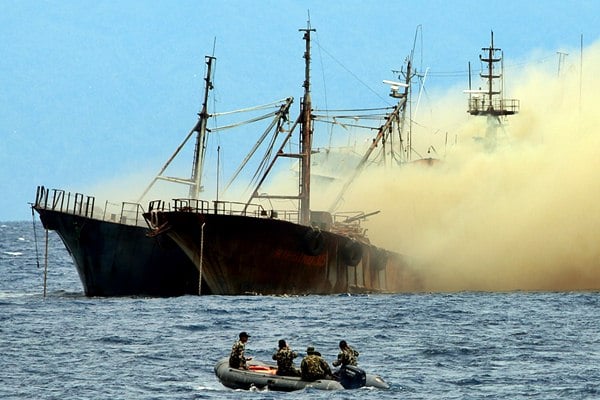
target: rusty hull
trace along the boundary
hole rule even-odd
[[[318,253],[307,251],[306,236],[313,228],[283,220],[248,216],[205,213],[185,211],[157,211],[153,217],[155,226],[161,226],[161,232],[173,239],[194,263],[202,275],[202,279],[213,295],[269,294],[283,295],[328,294],[356,292],[403,292],[419,290],[420,280],[408,265],[406,258],[399,254],[384,250],[368,243],[352,242],[362,248],[360,259],[355,266],[348,265],[348,256],[344,252],[350,239],[346,236],[326,231],[320,232],[322,242]]]

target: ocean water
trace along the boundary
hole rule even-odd
[[[600,399],[600,297],[598,292],[566,293],[478,293],[273,297],[269,296],[146,298],[86,298],[68,253],[55,233],[48,234],[47,296],[43,296],[46,231],[31,221],[0,223],[0,398],[7,399],[326,399]],[[353,391],[324,392],[312,389],[291,393],[260,391],[235,391],[220,385],[212,369],[216,361],[227,354],[242,329],[252,334],[246,353],[260,359],[270,359],[280,337],[301,353],[311,344],[330,362],[336,357],[338,340],[345,339],[361,353],[358,364],[368,371],[381,375],[392,387],[388,390],[360,389]]]

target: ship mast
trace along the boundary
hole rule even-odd
[[[299,31],[304,32],[304,39],[306,43],[306,48],[304,53],[305,65],[304,93],[300,108],[299,116],[282,141],[279,147],[262,177],[257,184],[253,192],[245,206],[244,212],[253,199],[288,199],[298,201],[298,209],[299,215],[298,222],[303,225],[310,225],[310,174],[312,146],[313,121],[312,110],[312,105],[310,93],[310,47],[311,33],[317,30],[310,28],[310,20],[305,29],[299,29]],[[293,195],[285,195],[259,194],[259,189],[266,179],[279,157],[288,157],[298,159],[300,167],[298,193]],[[297,126],[300,126],[300,144],[298,153],[288,153],[284,151],[285,145],[290,141],[292,134]]]
[[[300,138],[301,144],[300,155],[301,159],[300,168],[300,189],[299,193],[300,203],[300,218],[299,222],[304,225],[310,225],[310,173],[312,145],[312,105],[310,93],[310,62],[311,58],[310,54],[311,46],[310,48],[311,33],[316,30],[311,28],[309,21],[306,29],[300,29],[304,34],[304,39],[306,43],[306,49],[304,54],[305,64],[304,96],[301,105],[301,133]]]
[[[480,76],[485,82],[486,89],[472,90],[471,85],[470,63],[469,66],[469,90],[465,91],[469,94],[469,100],[468,111],[470,115],[479,116],[486,116],[488,120],[488,126],[486,132],[486,141],[488,146],[495,146],[497,128],[501,126],[501,121],[500,117],[504,117],[518,113],[519,109],[519,100],[515,99],[503,99],[503,75],[504,75],[502,58],[503,54],[500,48],[494,47],[494,36],[492,30],[490,47],[481,48],[483,53],[479,56],[480,60],[485,66],[485,71],[480,72]],[[500,62],[500,67],[496,66]]]
[[[404,83],[400,83],[388,81],[384,81],[384,83],[392,84],[390,96],[399,99],[396,105],[386,118],[386,122],[379,128],[376,136],[349,178],[341,189],[329,208],[329,212],[332,213],[336,210],[343,197],[351,185],[364,169],[370,157],[381,142],[385,143],[388,137],[392,137],[391,133],[394,123],[398,123],[402,124],[400,132],[402,132],[405,116],[406,106],[409,94],[411,77],[410,73],[411,69],[411,64],[409,60],[408,64],[406,77]],[[404,87],[404,92],[399,92],[399,86]]]
[[[211,80],[212,63],[215,57],[211,56],[206,56],[207,71],[205,78],[205,86],[202,109],[200,113],[198,122],[194,130],[198,133],[194,153],[194,157],[190,188],[189,193],[189,197],[193,199],[198,199],[202,188],[201,182],[206,148],[206,140],[207,122],[209,117],[208,108],[208,100],[209,92],[213,87]]]

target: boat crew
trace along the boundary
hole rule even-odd
[[[232,347],[229,359],[229,365],[231,368],[244,369],[248,369],[246,362],[252,359],[252,357],[245,357],[245,346],[250,336],[244,331],[239,334],[239,340],[236,341]]]
[[[299,371],[294,367],[293,362],[294,358],[298,356],[297,352],[294,351],[289,347],[284,339],[280,339],[278,343],[278,349],[274,355],[273,353],[272,359],[277,361],[278,368],[276,374],[282,376],[293,376],[297,377],[301,375]]]
[[[345,340],[341,340],[339,343],[340,352],[338,355],[337,360],[333,361],[333,366],[341,366],[343,367],[348,365],[357,366],[357,362],[359,354],[356,350],[349,346]]]
[[[306,351],[307,355],[303,359],[301,363],[301,375],[303,380],[314,381],[321,379],[332,379],[332,375],[331,370],[327,362],[322,358],[320,352],[315,351],[315,347],[309,346]]]

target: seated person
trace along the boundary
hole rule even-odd
[[[239,335],[239,340],[236,341],[232,347],[229,359],[229,365],[231,368],[244,369],[248,369],[246,362],[252,359],[252,357],[245,357],[245,346],[250,336],[245,332],[241,332]]]
[[[359,353],[348,345],[346,341],[342,340],[339,344],[340,352],[338,355],[337,360],[333,361],[333,366],[342,366],[350,365],[357,366],[357,360]]]
[[[308,347],[306,352],[307,354],[303,359],[301,363],[301,376],[303,380],[312,381],[323,379],[332,379],[332,375],[331,370],[326,361],[322,358],[320,353],[316,351],[313,346]]]
[[[278,349],[276,353],[272,355],[273,360],[277,361],[278,368],[277,371],[277,375],[284,376],[293,376],[297,377],[300,376],[300,372],[294,367],[293,362],[294,358],[298,356],[297,352],[291,350],[287,344],[285,340],[281,339],[278,343]]]

